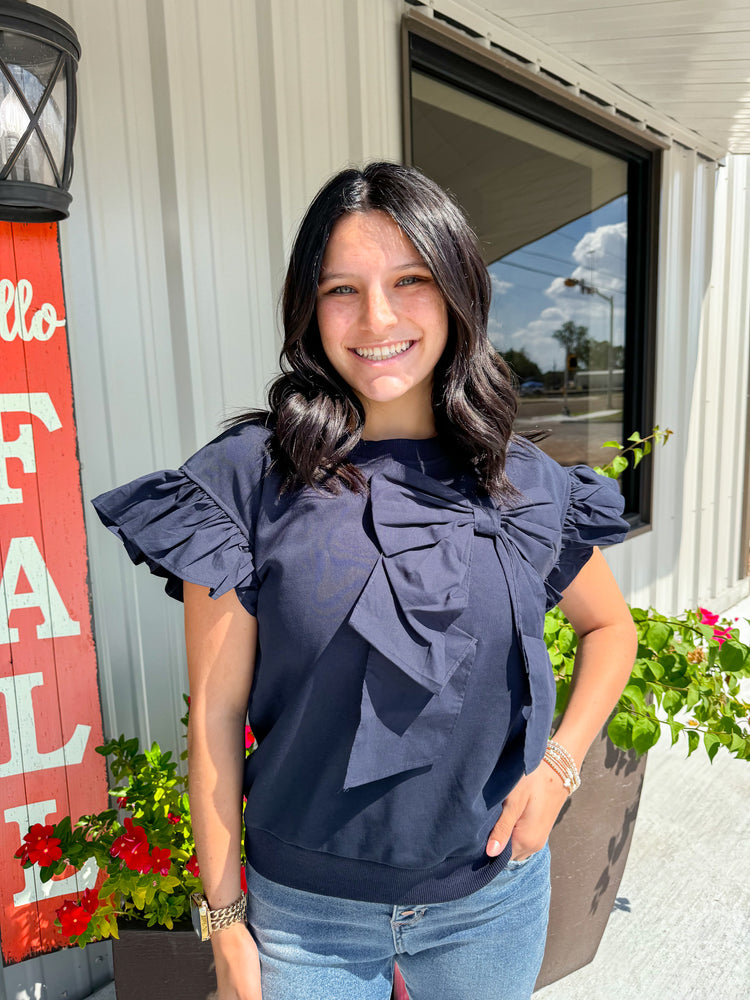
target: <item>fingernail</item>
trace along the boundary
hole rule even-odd
[[[490,840],[487,847],[487,852],[488,856],[494,857],[498,855],[501,851],[501,847],[500,843],[495,840]]]

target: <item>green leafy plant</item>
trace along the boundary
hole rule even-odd
[[[638,634],[638,651],[633,671],[608,726],[609,737],[616,746],[642,754],[658,742],[663,731],[669,731],[672,746],[682,740],[690,756],[702,743],[711,761],[722,746],[739,759],[750,759],[750,705],[742,698],[740,681],[750,676],[750,647],[740,641],[738,631],[733,623],[701,608],[675,617],[664,616],[655,611],[631,608]],[[576,634],[559,609],[555,608],[546,615],[545,636],[557,683],[557,714],[563,711],[568,699],[577,641]]]
[[[16,854],[25,869],[38,864],[41,882],[83,867],[92,858],[100,870],[97,888],[86,888],[79,899],[68,900],[57,910],[56,925],[67,942],[84,947],[88,942],[118,936],[118,920],[137,921],[149,927],[159,925],[170,929],[190,919],[190,894],[201,890],[200,872],[195,852],[186,777],[178,772],[178,763],[155,742],[149,750],[141,751],[138,739],[121,736],[95,749],[107,759],[114,786],[109,792],[117,807],[82,817],[73,825],[68,815],[54,825],[36,824],[30,828]],[[255,743],[250,728],[246,727],[246,753],[254,751]],[[181,721],[187,726],[190,699],[184,695],[188,708]],[[244,864],[240,874],[244,888]]]
[[[677,617],[666,616],[653,609],[630,608],[638,631],[638,649],[633,671],[608,726],[609,737],[616,746],[642,754],[656,744],[665,728],[669,730],[672,746],[682,739],[691,755],[702,743],[711,761],[722,746],[739,759],[750,759],[750,704],[743,699],[740,680],[750,677],[750,647],[741,641],[734,623],[702,608],[687,610]],[[546,614],[545,638],[556,679],[557,691],[556,714],[562,713],[568,700],[577,640],[576,634],[558,607]],[[618,448],[618,454],[606,465],[594,470],[617,480],[632,461],[634,469],[652,449],[652,444],[665,444],[673,432],[669,429],[662,431],[657,424],[650,435],[630,434],[627,446],[610,440],[601,447]]]
[[[649,436],[644,437],[637,431],[632,433],[627,439],[630,444],[624,445],[616,441],[607,441],[602,444],[602,448],[615,448],[619,452],[606,465],[594,467],[594,471],[612,478],[617,479],[628,467],[632,458],[634,469],[652,450],[652,444],[665,444],[673,433],[670,429],[662,430],[656,425]]]

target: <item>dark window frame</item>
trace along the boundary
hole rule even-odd
[[[654,425],[659,211],[662,143],[628,121],[614,121],[583,99],[562,92],[562,88],[524,68],[445,27],[407,14],[402,21],[403,59],[403,156],[405,164],[413,163],[411,116],[411,73],[413,69],[585,143],[628,161],[628,202],[627,287],[625,333],[626,367],[623,398],[623,427],[626,434],[636,429],[646,434]],[[633,530],[649,530],[652,510],[652,461],[645,461],[635,469],[629,468],[621,478],[627,518]]]

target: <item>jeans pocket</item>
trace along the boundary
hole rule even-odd
[[[525,858],[516,860],[512,859],[507,862],[506,868],[510,870],[516,870],[524,867],[531,861],[537,857],[546,849],[544,847],[539,850],[531,854]]]

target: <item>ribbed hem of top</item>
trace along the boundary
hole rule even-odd
[[[246,860],[262,877],[289,887],[319,894],[360,901],[395,905],[439,903],[462,898],[484,887],[506,866],[513,848],[509,842],[499,856],[493,859],[484,856],[480,859],[452,858],[428,868],[406,869],[369,861],[347,858],[290,845],[261,829],[247,828],[246,833]]]

